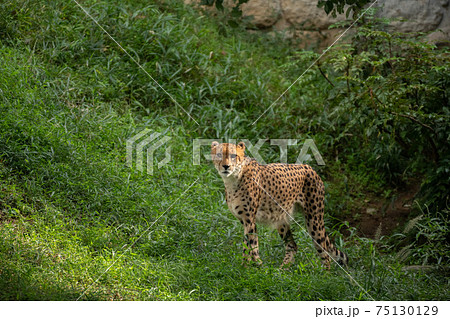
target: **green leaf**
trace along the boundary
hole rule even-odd
[[[331,1],[327,1],[325,4],[324,9],[327,14],[328,14],[332,11],[334,7],[332,2]]]
[[[215,5],[218,10],[223,11],[224,7],[223,6],[223,0],[215,0]]]

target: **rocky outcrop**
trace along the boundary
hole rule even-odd
[[[343,20],[343,17],[334,18],[326,15],[323,9],[317,7],[317,1],[305,0],[279,0],[283,12],[283,16],[289,24],[295,28],[302,30],[325,30],[332,24],[338,22],[339,20]]]
[[[241,5],[241,9],[244,17],[251,17],[251,23],[255,26],[259,28],[267,28],[272,26],[280,19],[282,14],[280,1],[266,0],[253,0],[248,2]]]
[[[392,22],[393,30],[401,32],[410,32],[415,31],[424,32],[433,31],[437,29],[441,23],[446,10],[448,10],[449,0],[411,0],[405,1],[379,0],[379,5],[381,8],[379,15],[392,19],[400,19],[402,20]]]
[[[284,31],[287,36],[302,39],[305,47],[311,46],[328,47],[343,30],[329,29],[332,24],[346,19],[344,14],[335,18],[327,15],[322,8],[317,8],[317,0],[250,0],[241,6],[243,16],[249,20],[249,28],[267,31]],[[391,31],[408,32],[425,32],[436,31],[429,35],[429,39],[435,42],[450,41],[450,0],[379,0],[374,6],[381,7],[377,15],[393,19]],[[234,0],[225,0],[224,4],[229,7],[234,5]],[[188,2],[195,2],[200,0],[184,0]]]
[[[426,32],[435,31],[427,37],[434,42],[445,42],[450,41],[450,0],[410,0],[406,1],[398,0],[379,0],[378,6],[381,7],[379,14],[380,16],[396,20],[391,23],[392,31],[405,32]]]

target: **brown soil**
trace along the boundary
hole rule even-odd
[[[360,208],[354,210],[348,220],[350,225],[358,230],[358,235],[369,238],[378,238],[381,236],[390,235],[398,228],[403,226],[407,221],[413,205],[414,198],[419,190],[420,186],[417,182],[397,192],[388,199],[377,197],[369,194],[362,204]]]

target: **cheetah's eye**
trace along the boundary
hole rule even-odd
[[[216,153],[218,154],[215,154],[216,159],[221,159],[222,158],[222,154],[220,153]]]
[[[230,158],[233,159],[234,159],[238,156],[235,154],[230,154]]]

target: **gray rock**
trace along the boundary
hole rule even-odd
[[[443,20],[444,14],[448,9],[449,0],[379,0],[377,6],[381,7],[379,14],[380,16],[392,19],[399,20],[391,23],[393,31],[404,32],[426,32],[436,30]]]

